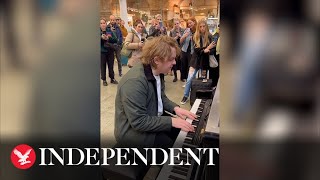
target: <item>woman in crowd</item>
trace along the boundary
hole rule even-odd
[[[162,35],[167,35],[167,31],[165,26],[164,25],[162,20],[162,16],[160,14],[156,14],[158,15],[155,15],[155,20],[154,18],[153,24],[149,29],[149,36],[154,37],[156,37]]]
[[[215,47],[215,43],[213,41],[212,35],[210,34],[208,26],[205,19],[199,21],[197,26],[196,31],[193,37],[193,41],[195,45],[194,53],[191,60],[190,65],[188,76],[184,92],[184,95],[180,103],[184,105],[187,101],[190,93],[192,79],[194,79],[199,69],[202,69],[203,74],[202,75],[203,78],[206,78],[206,72],[209,68],[209,55],[214,53],[213,52],[213,48]]]
[[[140,61],[140,57],[142,50],[143,45],[144,47],[144,42],[146,39],[147,34],[143,33],[143,30],[144,26],[141,21],[142,20],[136,20],[133,26],[134,28],[128,34],[125,41],[124,48],[126,48],[130,50],[132,50],[131,56],[129,58],[128,63],[128,67],[133,67],[136,63]]]
[[[111,80],[111,83],[116,84],[118,84],[114,77],[114,72],[113,68],[114,64],[114,51],[112,48],[104,46],[107,44],[105,43],[115,43],[117,42],[117,38],[115,34],[112,32],[110,28],[107,28],[106,20],[105,18],[101,18],[100,21],[100,31],[101,39],[100,43],[101,47],[101,77],[104,86],[107,86],[108,84],[106,80],[106,65],[108,65],[109,76]]]
[[[174,25],[173,29],[169,32],[171,38],[172,37],[175,39],[181,49],[180,43],[180,39],[183,34],[183,33],[185,30],[185,29],[180,27],[180,20],[178,19],[174,19],[173,21]],[[177,80],[177,70],[180,70],[181,73],[181,63],[180,56],[177,56],[176,59],[176,65],[174,65],[172,69],[174,73],[174,77],[173,82],[176,82]],[[181,74],[180,75],[180,79],[183,80]]]
[[[209,70],[209,78],[212,79],[212,87],[217,86],[218,81],[219,77],[219,73],[220,55],[220,29],[219,24],[213,36],[213,40],[216,44],[216,47],[213,48],[214,53],[213,54],[218,63],[218,66],[216,67],[210,67]]]
[[[189,64],[191,59],[191,57],[194,51],[194,45],[192,40],[193,34],[194,34],[196,30],[196,26],[197,22],[195,18],[194,17],[190,17],[187,22],[188,27],[184,32],[181,38],[180,37],[181,53],[181,79],[184,83],[188,75]]]
[[[138,22],[142,24],[143,25],[143,29],[142,32],[147,35],[148,35],[148,33],[146,29],[146,25],[144,24],[147,24],[140,19],[138,19],[134,22]]]

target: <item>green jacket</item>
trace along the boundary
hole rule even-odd
[[[121,80],[118,85],[118,89],[115,101],[115,137],[119,145],[130,147],[153,147],[156,134],[159,132],[170,131],[172,127],[171,116],[157,116],[158,112],[158,100],[156,86],[156,81],[152,73],[151,66],[139,63],[131,69],[126,74]],[[172,113],[174,108],[178,105],[168,99],[164,91],[164,82],[161,82],[162,89],[161,93],[163,104],[163,109]]]
[[[108,50],[105,46],[104,48],[104,43],[107,42],[111,43],[115,43],[117,42],[117,38],[115,34],[112,32],[110,28],[106,28],[106,31],[102,31],[100,28],[100,42],[101,52],[106,53],[108,52]],[[108,34],[108,33],[112,35],[108,40],[105,40],[101,38],[101,35],[104,34]]]

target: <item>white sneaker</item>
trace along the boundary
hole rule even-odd
[[[181,105],[185,104],[186,104],[186,103],[188,99],[189,98],[184,96],[181,101],[180,104],[183,104]]]

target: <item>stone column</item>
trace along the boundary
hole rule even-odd
[[[128,30],[130,29],[128,25],[128,20],[127,5],[127,1],[125,0],[119,0],[120,10],[120,18],[125,21],[125,26]]]

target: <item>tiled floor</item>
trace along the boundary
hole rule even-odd
[[[114,110],[115,112],[114,105],[117,85],[111,84],[109,78],[108,82],[108,86],[103,86],[101,81],[101,145],[106,147],[110,147],[114,145],[114,133],[113,135],[114,129]],[[191,106],[190,107],[189,101],[184,105],[180,105],[180,102],[183,96],[184,87],[183,89],[184,82],[178,81],[174,83],[175,82],[172,82],[174,76],[167,75],[165,77],[166,89],[166,93],[169,98],[174,102],[178,104],[183,108],[190,110]],[[120,79],[118,72],[118,68],[115,64],[114,69],[115,73],[115,77],[119,82],[121,78]],[[129,69],[127,66],[123,66],[123,73],[125,74]],[[178,72],[178,78],[180,77],[179,70]]]

